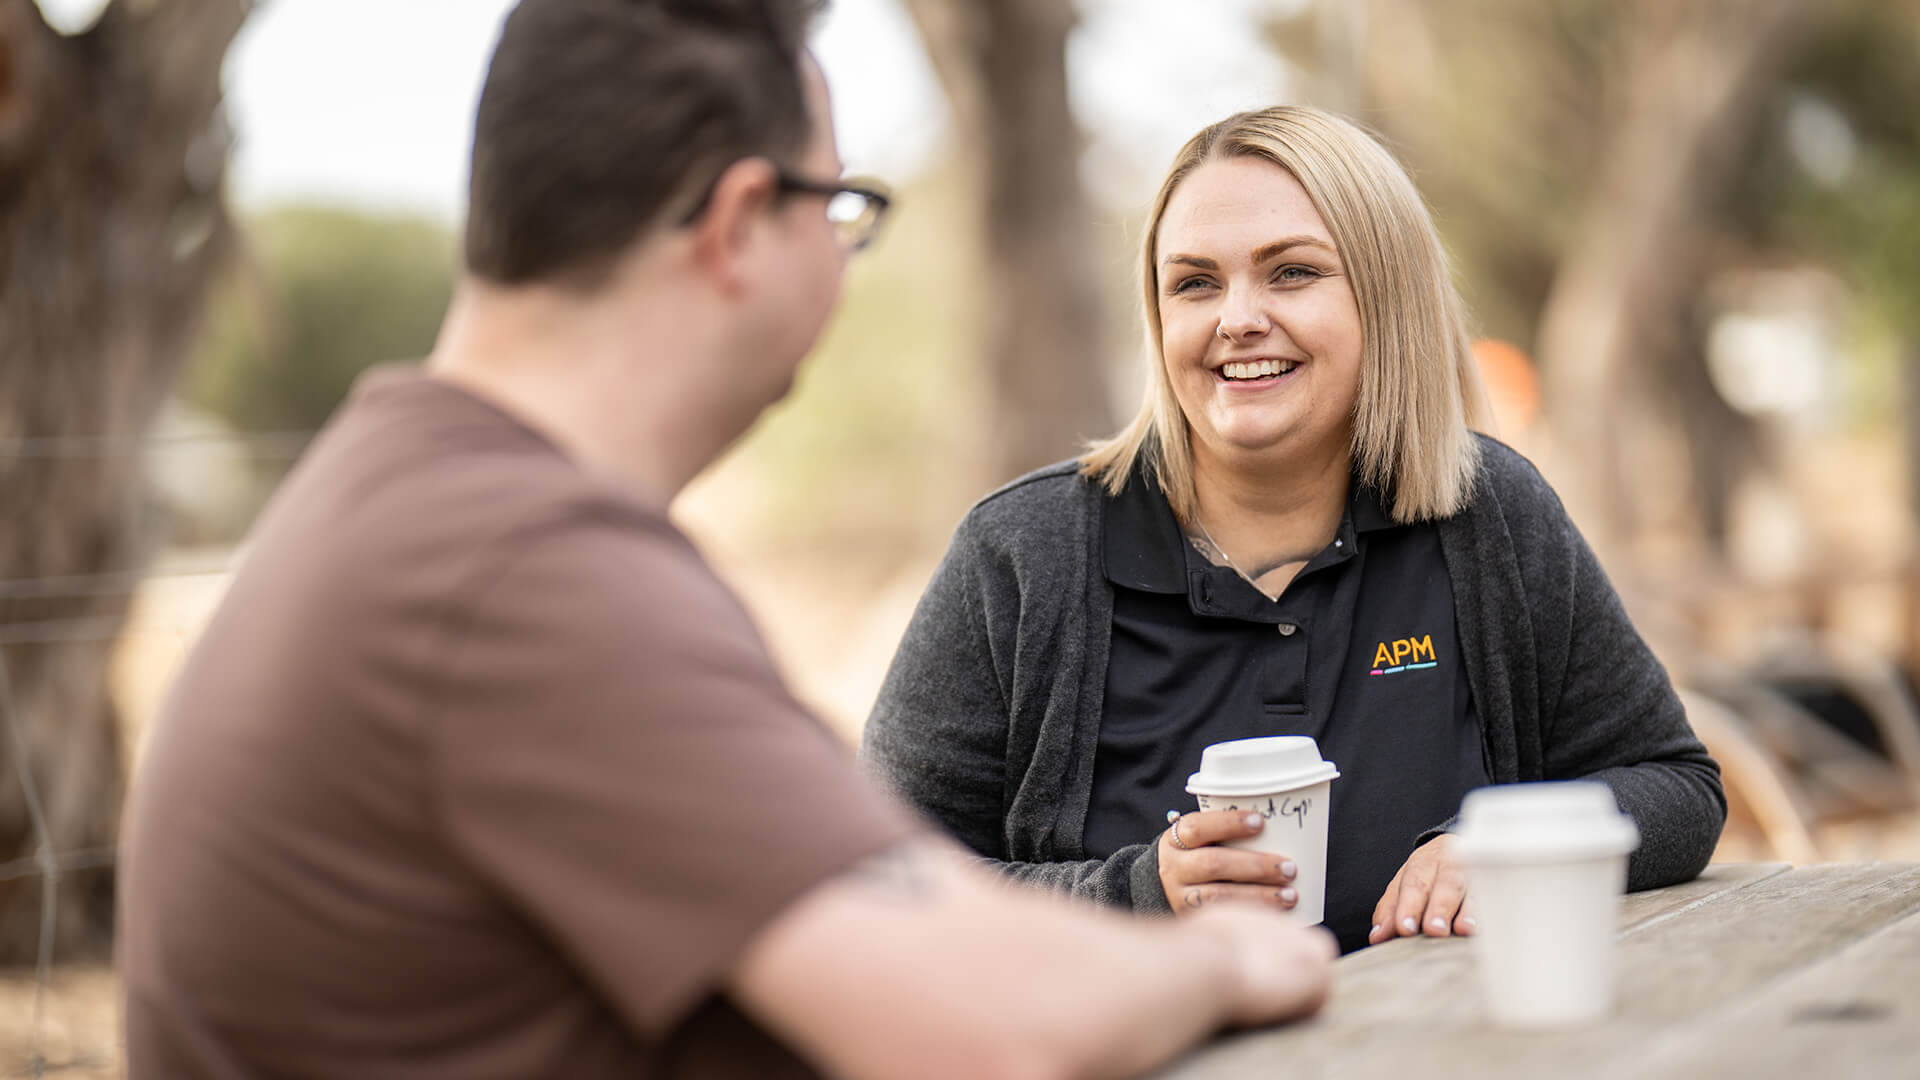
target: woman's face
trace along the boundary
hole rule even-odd
[[[1169,200],[1158,231],[1157,303],[1163,332],[1163,359],[1173,392],[1189,425],[1197,466],[1216,459],[1274,464],[1288,457],[1346,452],[1351,440],[1351,417],[1358,389],[1363,341],[1356,299],[1330,234],[1305,190],[1291,173],[1261,158],[1235,157],[1207,162],[1188,176]]]

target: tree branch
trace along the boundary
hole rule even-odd
[[[9,175],[30,152],[40,127],[37,121],[44,92],[48,47],[57,41],[34,0],[0,0],[0,179]]]
[[[904,5],[919,31],[921,40],[947,98],[963,157],[977,150],[985,136],[986,123],[984,97],[980,74],[987,27],[974,0],[904,0]]]

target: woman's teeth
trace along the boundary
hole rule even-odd
[[[1254,379],[1280,375],[1290,372],[1298,365],[1293,361],[1268,360],[1228,363],[1220,369],[1223,376],[1230,380]]]

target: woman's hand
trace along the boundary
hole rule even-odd
[[[1259,834],[1266,823],[1262,815],[1234,809],[1190,813],[1176,819],[1158,840],[1159,877],[1166,896],[1175,914],[1190,914],[1206,905],[1229,901],[1253,902],[1284,910],[1292,909],[1298,898],[1292,885],[1297,865],[1286,856],[1219,846],[1225,842]]]
[[[1465,873],[1455,853],[1456,836],[1444,833],[1416,849],[1388,885],[1374,912],[1368,944],[1378,944],[1400,936],[1428,936],[1471,935],[1477,926],[1467,903]]]

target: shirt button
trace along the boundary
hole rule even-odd
[[[1296,624],[1285,622],[1278,624],[1276,628],[1282,636],[1291,636],[1296,633],[1299,628]]]

